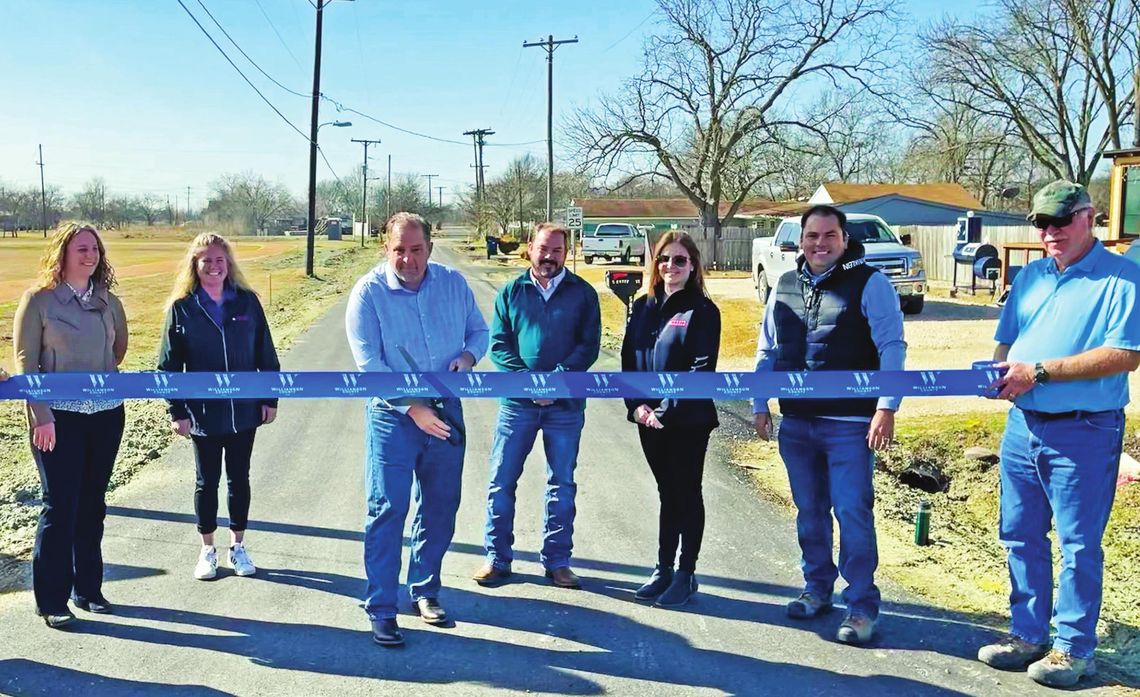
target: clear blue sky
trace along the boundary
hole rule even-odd
[[[182,0],[243,71],[305,136],[288,127],[245,83],[174,0],[3,0],[0,9],[0,62],[4,128],[0,129],[0,183],[22,185],[39,184],[36,144],[43,143],[47,182],[72,193],[91,177],[103,176],[111,193],[177,195],[183,207],[189,185],[194,209],[204,205],[209,183],[221,173],[254,170],[302,195],[308,175],[309,100],[286,92],[256,72],[211,21],[197,0]],[[322,92],[345,105],[401,127],[463,143],[450,145],[408,135],[322,103],[320,121],[351,120],[353,128],[322,128],[319,141],[334,169],[344,175],[360,163],[362,151],[350,138],[382,139],[369,152],[377,175],[391,153],[394,172],[437,173],[447,202],[473,178],[471,143],[462,131],[489,126],[497,132],[488,142],[515,143],[545,139],[545,51],[521,46],[524,40],[579,36],[580,44],[564,46],[555,53],[556,139],[558,115],[616,88],[623,77],[637,73],[643,38],[653,30],[653,0],[488,1],[337,0],[325,10]],[[232,37],[268,74],[296,92],[310,92],[315,11],[308,0],[201,0]],[[486,149],[485,157],[491,177],[513,157],[529,150],[544,161],[545,143]],[[947,9],[942,2],[907,0],[903,3],[915,24],[923,24]],[[317,177],[331,177],[322,161]]]

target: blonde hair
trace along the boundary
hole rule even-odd
[[[63,222],[56,229],[42,258],[36,284],[37,289],[47,289],[54,288],[62,283],[68,245],[80,232],[89,232],[94,236],[99,253],[99,261],[91,277],[93,283],[109,289],[117,284],[113,268],[107,258],[106,250],[100,235],[95,227],[89,223]]]
[[[708,298],[708,293],[705,285],[700,250],[691,236],[683,231],[669,231],[662,235],[655,246],[652,257],[649,261],[650,271],[648,288],[651,295],[656,292],[657,287],[664,283],[657,258],[669,244],[676,243],[685,248],[688,253],[691,270],[689,277],[686,283],[686,288],[695,288]]]
[[[227,272],[226,283],[235,288],[253,292],[236,261],[231,245],[224,237],[215,233],[201,233],[192,240],[185,256],[178,269],[173,289],[167,303],[169,306],[196,291],[200,285],[197,270],[198,257],[210,246],[216,246],[222,249],[227,261]]]

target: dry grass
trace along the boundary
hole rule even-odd
[[[876,492],[876,526],[879,541],[880,573],[941,607],[990,617],[999,627],[1008,621],[1008,579],[1004,551],[997,541],[998,467],[964,459],[964,449],[977,445],[997,450],[1004,424],[1003,415],[980,413],[948,416],[898,417],[899,444],[877,461],[874,483]],[[1099,627],[1101,657],[1121,678],[1140,681],[1140,598],[1133,589],[1140,569],[1140,484],[1120,488],[1104,540],[1105,558],[1104,604]],[[736,464],[744,466],[767,498],[792,508],[787,476],[774,444],[751,439],[737,442],[732,455]],[[900,484],[897,475],[917,461],[935,465],[951,477],[950,491],[931,495]],[[913,517],[920,498],[932,501],[931,546],[913,545]],[[1129,433],[1137,428],[1134,421],[1129,424]],[[1060,570],[1059,554],[1053,568]]]
[[[333,304],[376,259],[376,246],[361,251],[358,242],[317,240],[315,261],[318,278],[308,278],[303,273],[305,238],[248,238],[231,238],[245,274],[263,300],[278,348],[283,348]],[[154,368],[164,314],[164,304],[173,280],[173,272],[194,232],[138,234],[128,232],[107,234],[108,257],[114,262],[120,282],[116,291],[124,302],[130,329],[130,347],[122,370],[145,370]],[[39,496],[38,478],[28,448],[22,402],[0,401],[0,550],[12,555],[27,553]],[[128,423],[111,487],[120,486],[149,461],[158,457],[170,440],[164,405],[158,401],[127,401]],[[11,326],[18,299],[35,274],[44,241],[23,237],[0,240],[0,253],[6,261],[0,267],[20,291],[0,297],[0,350],[9,368],[13,359]]]

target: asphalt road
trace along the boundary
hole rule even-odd
[[[585,695],[803,694],[808,695],[1049,695],[1023,675],[994,672],[971,659],[978,643],[990,635],[970,618],[912,602],[887,584],[879,637],[869,648],[846,647],[831,640],[842,613],[807,622],[788,620],[782,607],[799,590],[798,554],[790,515],[763,502],[714,447],[706,472],[707,532],[698,572],[701,593],[683,612],[656,609],[633,602],[632,594],[655,563],[656,490],[619,401],[590,402],[578,471],[579,487],[574,567],[586,580],[583,591],[555,589],[544,579],[537,558],[541,537],[543,461],[532,456],[519,488],[516,582],[494,590],[478,587],[469,576],[481,563],[487,463],[495,402],[475,399],[466,403],[468,446],[457,532],[444,566],[443,602],[458,621],[452,629],[428,627],[404,609],[405,649],[384,649],[372,644],[362,609],[363,405],[354,399],[283,402],[277,423],[260,431],[254,453],[252,521],[246,544],[260,570],[255,578],[237,578],[226,568],[213,583],[191,578],[199,544],[192,523],[193,466],[190,445],[181,442],[112,498],[104,547],[108,578],[105,593],[118,609],[114,616],[86,615],[68,632],[48,630],[34,614],[31,593],[24,590],[0,596],[0,693],[57,695],[153,694],[339,694],[465,695],[506,692]],[[342,330],[343,303],[321,320],[283,358],[288,370],[353,368]],[[495,291],[474,266],[469,269],[479,303],[488,311]],[[436,259],[455,264],[458,257],[437,244]],[[729,432],[736,417],[725,412]],[[616,365],[613,355],[599,365]]]

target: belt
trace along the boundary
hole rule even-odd
[[[1118,413],[1123,410],[1113,410],[1097,411],[1077,410],[1061,412],[1045,412],[1026,409],[1021,409],[1024,413],[1036,419],[1045,421],[1068,420],[1077,420],[1091,418],[1095,418],[1100,416]]]

